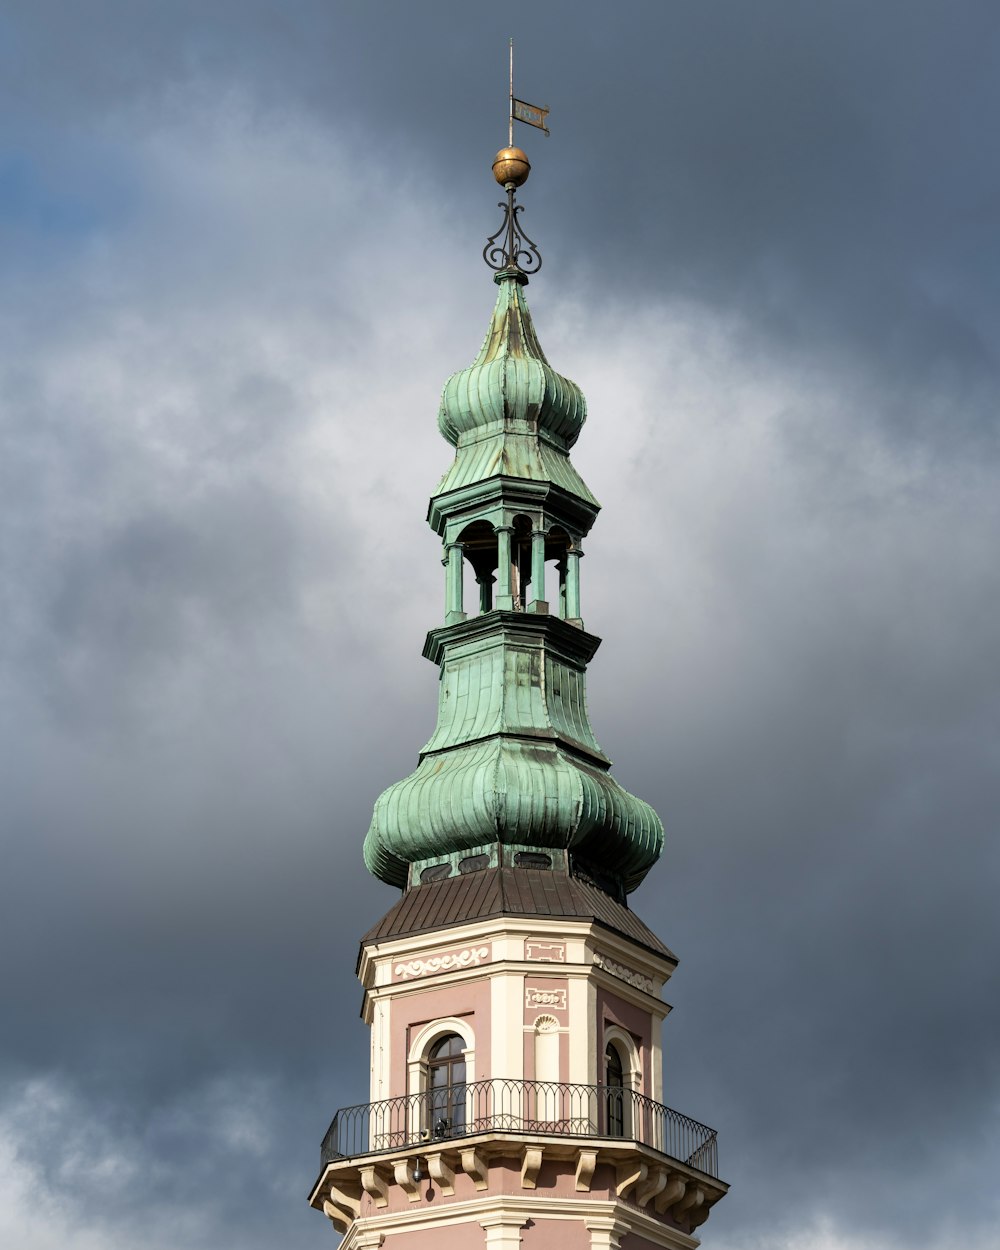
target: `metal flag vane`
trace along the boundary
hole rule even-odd
[[[483,251],[483,257],[489,267],[497,271],[515,270],[523,282],[527,280],[526,275],[537,272],[541,268],[542,259],[537,247],[524,232],[518,219],[523,207],[515,203],[515,190],[527,180],[531,168],[526,153],[513,145],[513,128],[515,120],[541,129],[547,137],[550,133],[545,123],[550,109],[537,107],[515,97],[513,83],[513,41],[511,37],[509,47],[508,146],[498,152],[493,164],[494,177],[507,193],[506,202],[501,201],[498,206],[504,210],[503,220],[498,230],[490,236]]]

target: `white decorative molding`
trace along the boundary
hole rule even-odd
[[[594,964],[618,979],[649,994],[654,994],[654,983],[652,979],[630,969],[610,959],[598,951],[594,956]]]
[[[533,1027],[536,1032],[541,1033],[551,1033],[559,1030],[559,1022],[554,1016],[547,1014],[542,1014],[535,1019]]]
[[[478,966],[483,962],[490,962],[490,947],[484,945],[464,948],[459,950],[425,958],[417,958],[396,964],[394,970],[395,976],[404,979],[411,977],[420,977],[446,971],[454,971]]]
[[[528,987],[525,992],[525,1008],[551,1007],[557,1010],[566,1010],[567,1002],[567,992],[564,988],[548,990]]]
[[[565,963],[566,959],[566,945],[562,942],[545,942],[528,940],[525,947],[525,956],[528,961],[549,962]]]

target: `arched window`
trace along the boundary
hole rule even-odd
[[[466,1079],[465,1042],[458,1034],[450,1033],[438,1038],[428,1054],[427,1068],[428,1127],[432,1138],[452,1136],[464,1129],[466,1120]]]
[[[623,1137],[625,1133],[625,1090],[624,1069],[620,1053],[614,1044],[610,1043],[606,1046],[605,1059],[605,1077],[607,1108],[607,1132],[609,1136]]]

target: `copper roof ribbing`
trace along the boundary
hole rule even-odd
[[[363,937],[362,946],[496,916],[509,915],[555,918],[589,919],[676,963],[676,957],[634,913],[593,884],[565,873],[546,869],[497,867],[455,876],[409,888],[386,916]]]

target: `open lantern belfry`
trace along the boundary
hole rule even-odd
[[[423,654],[441,669],[437,725],[413,772],[379,796],[363,849],[367,869],[403,894],[362,940],[359,971],[371,1041],[370,1100],[338,1111],[322,1143],[321,1169],[309,1201],[328,1216],[348,1247],[395,1250],[558,1250],[687,1248],[727,1186],[718,1178],[716,1133],[664,1104],[661,1027],[669,1009],[661,994],[677,959],[628,906],[628,898],[662,854],[663,828],[653,808],[618,785],[588,721],[585,672],[601,641],[583,627],[581,549],[600,507],[569,459],[587,416],[583,393],[545,359],[526,303],[525,288],[542,259],[521,228],[515,193],[529,176],[529,160],[509,135],[492,168],[506,195],[504,222],[483,251],[500,291],[476,361],[445,383],[437,424],[456,454],[431,500],[427,519],[444,543],[444,622],[428,634]]]

